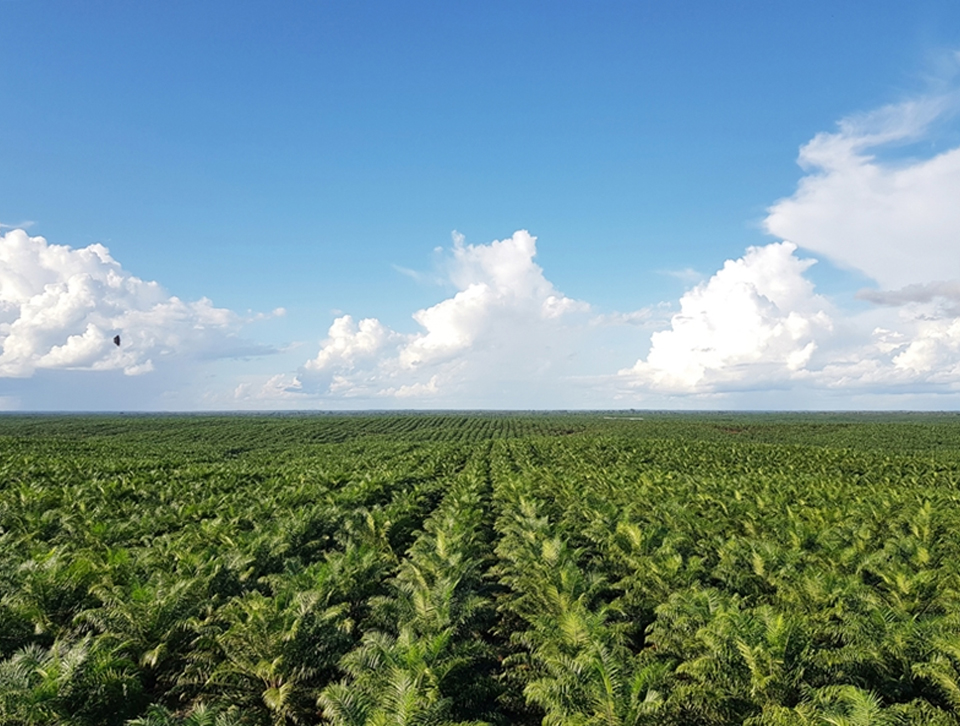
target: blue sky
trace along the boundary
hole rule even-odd
[[[481,408],[957,408],[960,388],[960,224],[953,209],[960,185],[951,152],[960,145],[956,113],[960,7],[955,3],[638,3],[56,2],[0,0],[0,98],[0,234],[0,407],[14,409]]]

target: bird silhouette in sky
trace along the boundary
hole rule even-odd
[[[121,338],[119,334],[113,337],[113,343],[117,346],[119,347],[121,343]]]

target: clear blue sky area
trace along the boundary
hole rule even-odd
[[[0,0],[0,223],[75,249],[102,242],[127,271],[185,300],[209,299],[241,314],[285,307],[287,316],[244,334],[274,346],[303,343],[287,365],[292,370],[314,355],[336,314],[372,317],[404,335],[419,329],[410,314],[450,296],[453,287],[431,284],[397,268],[433,275],[439,247],[449,248],[454,229],[478,246],[525,229],[537,237],[537,262],[556,289],[604,314],[671,302],[751,246],[778,241],[760,228],[771,204],[794,193],[802,176],[797,151],[818,133],[835,131],[839,119],[928,93],[951,81],[943,59],[960,46],[960,2],[468,2],[81,2]],[[871,279],[817,254],[820,263],[808,273],[821,292],[860,306],[852,294]],[[644,342],[623,355],[628,366],[650,345]],[[937,138],[949,147],[956,138],[951,126]]]

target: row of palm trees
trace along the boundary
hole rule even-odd
[[[501,561],[519,560],[506,574],[516,592],[535,599],[525,619],[535,626],[539,613],[552,612],[542,627],[547,642],[538,641],[538,627],[522,634],[529,654],[564,655],[566,671],[541,663],[546,679],[527,695],[558,714],[553,723],[817,723],[957,723],[957,653],[946,644],[956,642],[960,571],[955,533],[960,499],[956,476],[935,461],[880,456],[855,477],[806,478],[841,458],[836,452],[805,451],[787,467],[777,461],[784,452],[770,451],[768,474],[751,483],[721,470],[710,476],[717,453],[690,446],[682,453],[703,458],[703,475],[687,476],[688,462],[668,471],[659,468],[672,457],[614,443],[603,456],[577,460],[570,448],[543,441],[539,447],[520,446],[512,466],[513,501],[500,545]],[[572,633],[596,632],[584,640],[613,654],[622,643],[631,655],[613,659],[616,668],[595,666],[593,673],[645,674],[630,693],[613,678],[598,675],[612,698],[605,717],[576,715],[573,704],[603,703],[597,696],[577,695],[553,674],[575,672],[581,688],[590,683],[579,652],[565,646],[566,622]],[[928,471],[916,481],[881,489],[872,478],[891,469]],[[553,564],[533,576],[535,561]],[[596,466],[597,458],[614,464],[605,470]],[[639,455],[647,466],[631,464]],[[641,697],[647,714],[636,709]],[[760,459],[762,448],[747,453]],[[557,693],[572,698],[565,706]]]
[[[115,474],[94,469],[92,479],[54,459],[11,471],[0,496],[0,707],[0,724],[121,724],[135,717],[181,719],[199,709],[206,719],[238,718],[245,722],[301,722],[318,719],[317,693],[339,675],[339,659],[360,641],[373,598],[386,593],[386,580],[398,565],[394,551],[407,548],[453,476],[465,465],[467,454],[450,447],[395,446],[331,452],[307,466],[294,463],[277,471],[274,464],[169,464],[162,469]]]
[[[495,702],[496,688],[491,676],[496,657],[486,638],[493,616],[489,584],[483,578],[490,559],[490,548],[484,530],[484,500],[489,497],[489,483],[475,466],[452,484],[438,507],[425,522],[423,532],[411,546],[388,584],[388,592],[372,601],[374,627],[364,633],[359,643],[339,663],[346,677],[322,690],[319,700],[325,717],[338,726],[360,726],[367,724],[471,723],[488,715]]]

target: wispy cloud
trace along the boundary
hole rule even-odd
[[[395,264],[391,264],[391,266],[394,270],[402,275],[422,284],[427,283],[433,283],[437,282],[437,276],[412,269]]]
[[[29,229],[35,225],[35,221],[25,220],[15,224],[7,224],[0,222],[0,232],[4,229],[20,229],[25,230]]]
[[[704,280],[704,275],[700,272],[690,267],[680,269],[674,270],[662,270],[658,271],[659,274],[676,279],[685,284],[694,284]]]

